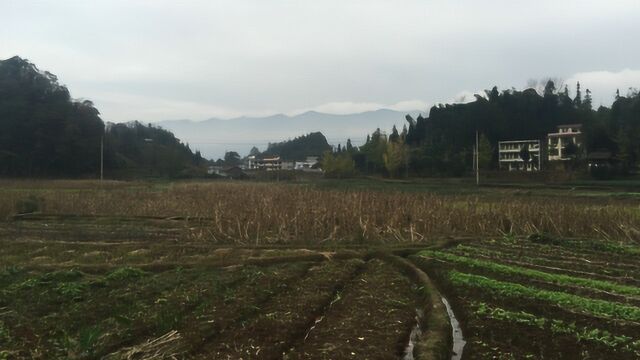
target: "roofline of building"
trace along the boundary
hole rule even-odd
[[[547,137],[554,137],[569,136],[573,136],[582,135],[582,132],[573,132],[571,133],[551,133],[547,134]]]
[[[581,129],[582,125],[583,124],[564,124],[560,125],[557,125],[557,128],[566,127],[580,127]]]
[[[499,143],[512,143],[529,142],[540,142],[540,140],[536,140],[538,139],[534,140],[515,140],[499,141]]]

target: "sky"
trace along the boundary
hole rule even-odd
[[[70,0],[35,1],[25,0],[0,0],[0,60],[18,55],[57,75],[75,98],[92,99],[105,121],[156,121],[172,119],[202,119],[301,113],[309,110],[342,114],[386,108],[403,111],[426,110],[435,103],[472,100],[473,94],[492,87],[521,89],[542,79],[554,78],[574,88],[576,80],[592,91],[595,105],[610,105],[617,87],[624,95],[629,87],[640,87],[640,0],[592,1],[521,1],[335,0],[256,1]]]

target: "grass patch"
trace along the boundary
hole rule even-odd
[[[149,273],[140,269],[132,267],[122,267],[108,273],[105,277],[105,281],[121,281],[130,279],[134,279],[142,277]]]

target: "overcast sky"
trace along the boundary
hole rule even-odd
[[[192,1],[0,0],[0,59],[18,55],[55,74],[70,89],[73,97],[93,100],[106,121],[225,118],[245,115],[292,114],[308,110],[336,113],[360,112],[384,107],[401,110],[426,110],[431,104],[456,100],[492,86],[524,88],[530,80],[551,77],[564,79],[572,90],[577,80],[593,91],[595,105],[611,103],[616,87],[625,93],[630,86],[640,87],[640,0],[592,1],[426,1],[270,0]]]

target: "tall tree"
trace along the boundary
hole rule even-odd
[[[587,88],[585,92],[585,97],[583,103],[582,101],[582,106],[584,110],[591,111],[592,109],[592,98],[591,91]]]
[[[391,142],[395,143],[399,142],[400,138],[398,131],[395,125],[393,125],[392,131],[390,135],[389,136],[389,142]]]
[[[352,144],[350,139],[347,139],[346,146],[346,148],[347,152],[352,153],[354,152],[354,148]]]
[[[385,145],[387,146],[383,155],[383,159],[385,167],[391,177],[399,177],[402,172],[401,170],[406,166],[408,159],[408,153],[405,144],[399,141],[396,142],[390,141]]]
[[[574,99],[574,104],[579,107],[582,105],[582,98],[580,84],[581,83],[577,82],[576,87],[576,95]]]
[[[233,166],[238,165],[241,163],[241,158],[239,154],[237,152],[233,151],[229,151],[225,153],[224,159],[225,165],[229,166]]]
[[[543,96],[548,97],[552,96],[554,95],[556,90],[555,85],[555,84],[552,80],[548,80],[544,88]]]

